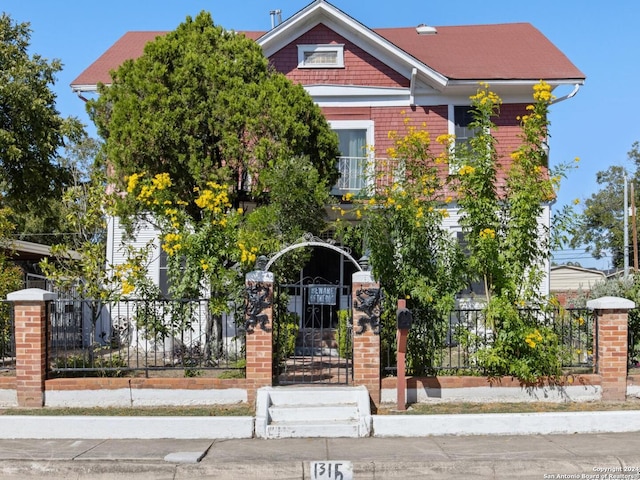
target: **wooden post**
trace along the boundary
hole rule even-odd
[[[405,375],[406,367],[406,358],[408,329],[402,328],[398,324],[397,333],[397,409],[402,411],[406,410],[406,379]],[[397,308],[399,313],[402,310],[406,309],[406,300],[398,300]]]

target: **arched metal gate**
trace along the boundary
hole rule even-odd
[[[323,383],[340,384],[348,384],[352,382],[351,301],[351,286],[338,283],[332,283],[321,277],[306,277],[295,283],[276,286],[276,295],[286,302],[288,308],[277,308],[274,312],[274,378],[277,384]]]
[[[351,283],[343,280],[352,276],[344,270],[363,270],[347,249],[308,235],[299,242],[284,249],[270,259],[265,268],[266,271],[281,256],[291,250],[304,247],[318,247],[328,249],[340,254],[341,268],[337,278],[328,279],[321,276],[302,276],[296,283],[280,284],[276,283],[274,290],[273,328],[274,356],[273,366],[274,383],[281,385],[296,384],[351,384],[353,377],[352,362]]]

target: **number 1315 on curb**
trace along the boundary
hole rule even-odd
[[[310,468],[311,480],[353,480],[353,466],[351,462],[347,461],[317,461],[315,462],[310,462]]]

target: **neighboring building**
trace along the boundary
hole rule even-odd
[[[503,100],[496,136],[502,165],[508,166],[511,152],[519,145],[520,123],[518,117],[526,113],[525,107],[532,102],[532,87],[542,79],[554,88],[565,86],[567,94],[556,101],[574,96],[586,77],[540,32],[529,23],[462,26],[428,27],[423,25],[408,27],[371,29],[324,0],[316,0],[268,32],[242,32],[258,43],[275,68],[293,81],[301,83],[321,108],[332,127],[339,135],[342,156],[338,162],[342,177],[332,191],[337,195],[360,190],[366,183],[365,165],[376,160],[365,146],[375,147],[379,155],[393,145],[387,134],[391,130],[402,131],[405,115],[416,125],[425,122],[433,139],[441,134],[455,134],[458,142],[468,138],[469,96],[475,94],[480,81],[486,82]],[[165,32],[128,32],[73,81],[70,87],[79,94],[96,91],[98,83],[110,84],[110,71],[118,67],[124,60],[141,56],[145,44]],[[120,230],[115,220],[109,227],[109,259],[117,263],[119,259]],[[454,233],[460,231],[457,208],[452,204],[445,226]],[[163,258],[159,255],[151,266],[151,275],[161,284],[163,273]],[[550,206],[546,204],[540,222],[548,228],[550,221]],[[158,236],[149,228],[143,235],[142,242]],[[541,289],[544,294],[549,292],[547,280]],[[349,273],[340,266],[341,277]],[[445,164],[441,174],[450,174]]]
[[[9,244],[0,246],[0,248],[6,256],[8,260],[16,265],[22,270],[24,277],[24,288],[40,288],[47,289],[49,286],[39,267],[39,262],[47,258],[51,259],[55,258],[51,251],[51,246],[20,240],[12,240]]]
[[[551,266],[550,273],[550,293],[559,301],[562,306],[571,307],[573,302],[578,296],[582,295],[588,298],[591,289],[595,283],[604,282],[607,278],[604,272],[596,269],[591,269],[568,265]]]

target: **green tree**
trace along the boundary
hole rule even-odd
[[[172,180],[170,188],[175,196],[188,204],[188,212],[196,221],[201,212],[195,205],[196,188],[203,188],[210,181],[230,186],[230,202],[238,208],[243,200],[261,202],[265,193],[264,173],[282,161],[296,157],[308,157],[326,185],[332,185],[338,176],[335,162],[338,155],[337,137],[330,129],[320,110],[300,85],[295,85],[271,67],[256,42],[214,24],[209,14],[202,12],[194,19],[189,17],[174,31],[148,44],[140,58],[126,62],[114,72],[112,86],[100,88],[100,97],[87,106],[105,142],[105,151],[113,169],[113,183],[122,191],[126,177],[144,172],[152,176],[167,173]],[[139,203],[132,203],[121,214],[134,213]]]
[[[501,101],[485,84],[471,97],[474,120],[471,125],[478,133],[471,142],[470,148],[457,157],[459,205],[461,209],[461,223],[469,252],[467,274],[472,278],[484,281],[486,298],[485,321],[492,334],[492,342],[475,353],[478,363],[491,375],[513,375],[526,382],[533,382],[543,375],[553,376],[561,374],[562,354],[557,335],[550,327],[539,325],[535,318],[527,318],[518,311],[519,307],[542,304],[539,289],[544,273],[543,267],[550,254],[549,233],[538,224],[544,204],[554,199],[562,175],[569,167],[563,164],[559,169],[560,173],[549,172],[546,145],[549,134],[548,108],[553,99],[550,86],[542,81],[534,86],[533,103],[527,107],[527,113],[521,117],[521,144],[511,155],[512,163],[506,172],[506,180],[503,187],[497,183],[499,165],[495,139],[492,134],[496,127],[492,120],[499,112]]]
[[[50,211],[48,202],[59,197],[69,177],[67,171],[59,162],[58,151],[69,140],[79,139],[84,129],[77,119],[61,117],[55,106],[56,97],[51,88],[55,81],[55,74],[61,70],[61,63],[57,60],[49,61],[36,54],[30,57],[28,51],[31,32],[27,23],[14,23],[6,13],[0,15],[0,104],[0,192],[3,204],[11,208],[15,215],[12,221],[23,223],[30,216],[47,219]]]
[[[126,252],[127,262],[122,265],[112,265],[107,261],[106,238],[108,214],[113,211],[113,197],[105,195],[106,183],[104,162],[96,161],[90,163],[89,158],[98,152],[98,144],[91,139],[77,147],[79,150],[77,162],[72,170],[77,169],[74,183],[65,189],[61,201],[64,220],[68,235],[64,235],[61,242],[52,246],[53,259],[45,259],[40,262],[40,266],[47,278],[51,279],[62,292],[69,293],[73,292],[80,298],[89,302],[92,313],[92,321],[94,326],[100,317],[104,304],[117,300],[122,296],[132,293],[134,286],[144,281],[150,246],[140,249],[129,246]],[[84,170],[80,165],[88,166],[88,170]]]
[[[131,234],[142,219],[151,222],[160,231],[162,247],[168,258],[170,293],[175,298],[194,298],[208,291],[213,322],[220,323],[222,314],[241,293],[242,273],[253,266],[259,253],[270,253],[299,235],[300,227],[317,232],[323,227],[319,213],[338,174],[334,164],[339,153],[337,137],[302,86],[294,84],[271,67],[256,42],[214,24],[209,14],[203,12],[194,19],[189,17],[177,29],[147,45],[141,58],[124,63],[113,75],[113,84],[108,87],[100,86],[100,98],[88,104],[89,112],[105,142],[103,150],[111,168],[110,182],[124,195],[114,196],[116,214],[129,224]]]
[[[549,173],[545,144],[548,134],[548,107],[552,98],[550,86],[543,81],[534,87],[534,103],[527,108],[528,113],[521,117],[521,146],[511,154],[512,163],[506,172],[506,184],[501,188],[497,181],[499,165],[493,133],[496,127],[492,120],[499,112],[501,100],[484,85],[471,97],[474,120],[471,125],[478,133],[470,142],[470,148],[456,153],[455,161],[458,165],[458,202],[461,209],[461,223],[469,251],[468,263],[471,280],[479,279],[484,283],[487,303],[494,295],[503,296],[511,303],[534,300],[543,275],[543,265],[549,254],[548,231],[542,231],[539,220],[544,204],[553,200],[560,178],[553,173]]]
[[[622,267],[624,263],[624,178],[626,173],[629,184],[640,185],[640,142],[634,142],[631,149],[628,153],[628,157],[636,169],[628,174],[623,166],[612,166],[605,170],[597,172],[596,179],[600,189],[585,200],[583,212],[579,220],[579,226],[576,230],[571,240],[571,247],[584,246],[597,260],[610,253],[613,257],[612,262],[615,267]],[[636,204],[640,198],[640,194],[637,187],[635,193]],[[629,238],[633,238],[630,231]],[[629,228],[633,227],[630,221]]]

